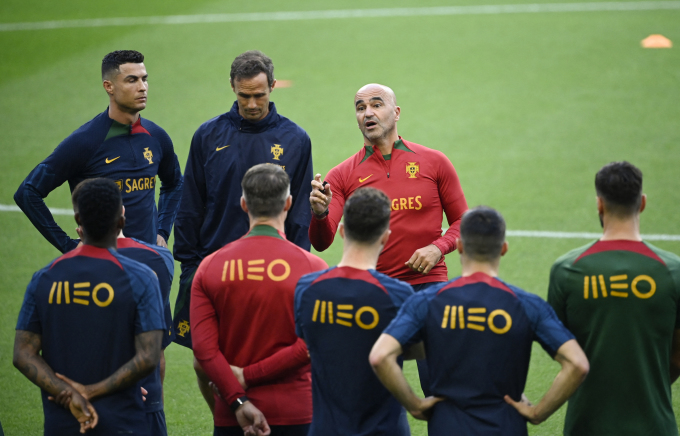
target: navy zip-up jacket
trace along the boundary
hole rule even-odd
[[[156,244],[158,233],[167,241],[170,234],[180,201],[183,182],[179,164],[170,138],[165,131],[154,123],[141,117],[132,125],[124,125],[108,117],[108,108],[68,136],[46,159],[33,169],[19,187],[14,196],[15,201],[42,235],[59,250],[64,253],[77,247],[78,240],[72,239],[58,226],[44,201],[48,194],[68,180],[71,192],[84,179],[103,177],[114,180],[119,186],[126,211],[125,234],[151,244]],[[161,181],[158,212],[155,201],[156,174]]]
[[[241,182],[248,168],[261,163],[269,163],[281,166],[290,176],[293,202],[285,223],[285,232],[287,239],[309,252],[310,244],[308,234],[311,212],[308,200],[310,183],[313,178],[311,140],[303,129],[288,119],[278,114],[274,103],[270,102],[268,116],[255,123],[249,122],[239,115],[236,101],[230,111],[206,122],[198,128],[193,137],[185,170],[185,178],[181,204],[175,225],[174,258],[182,263],[183,271],[188,267],[197,266],[203,258],[229,243],[245,235],[249,229],[248,215],[241,209],[240,200],[242,193]]]

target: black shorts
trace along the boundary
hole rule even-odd
[[[197,267],[191,267],[184,270],[183,268],[180,278],[178,294],[174,310],[173,323],[175,334],[174,342],[185,347],[192,349],[190,321],[190,302],[191,288]]]

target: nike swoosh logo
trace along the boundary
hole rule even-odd
[[[359,178],[359,182],[362,183],[364,182],[372,176],[374,174],[372,174],[368,176],[362,179],[363,178]]]
[[[218,147],[217,146],[216,151],[219,151],[230,146],[231,145],[227,145],[222,147]]]
[[[116,157],[112,159],[111,159],[106,158],[105,160],[106,164],[109,164],[114,161],[118,159],[119,158],[121,157],[119,156],[117,157]]]

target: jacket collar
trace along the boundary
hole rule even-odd
[[[238,105],[235,101],[231,109],[227,114],[228,117],[236,128],[243,132],[252,133],[257,133],[265,131],[273,127],[279,121],[279,117],[274,103],[270,101],[269,104],[269,112],[265,118],[255,123],[245,120],[238,112]]]

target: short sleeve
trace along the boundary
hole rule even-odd
[[[130,274],[130,281],[133,288],[133,295],[135,295],[136,306],[135,329],[135,334],[138,334],[154,330],[166,330],[166,324],[164,314],[164,310],[159,283],[152,270],[144,265],[139,264],[141,271]]]
[[[400,309],[397,315],[388,326],[383,333],[388,334],[396,339],[403,347],[414,342],[414,338],[420,334],[421,330],[424,326],[428,308],[428,292],[420,292],[414,294],[406,300]]]
[[[31,332],[42,335],[42,325],[40,321],[35,298],[35,292],[39,281],[40,271],[33,276],[33,277],[26,290],[23,302],[16,327],[16,330],[22,330]]]
[[[550,305],[539,297],[535,295],[527,293],[517,293],[518,297],[530,321],[532,329],[534,333],[534,338],[543,348],[549,355],[554,356],[559,348],[566,342],[575,338],[571,332],[563,325]]]
[[[550,273],[548,293],[547,297],[548,303],[553,309],[559,320],[566,325],[568,324],[566,312],[566,297],[560,287],[559,275],[561,268],[559,263],[555,263],[552,267]]]

